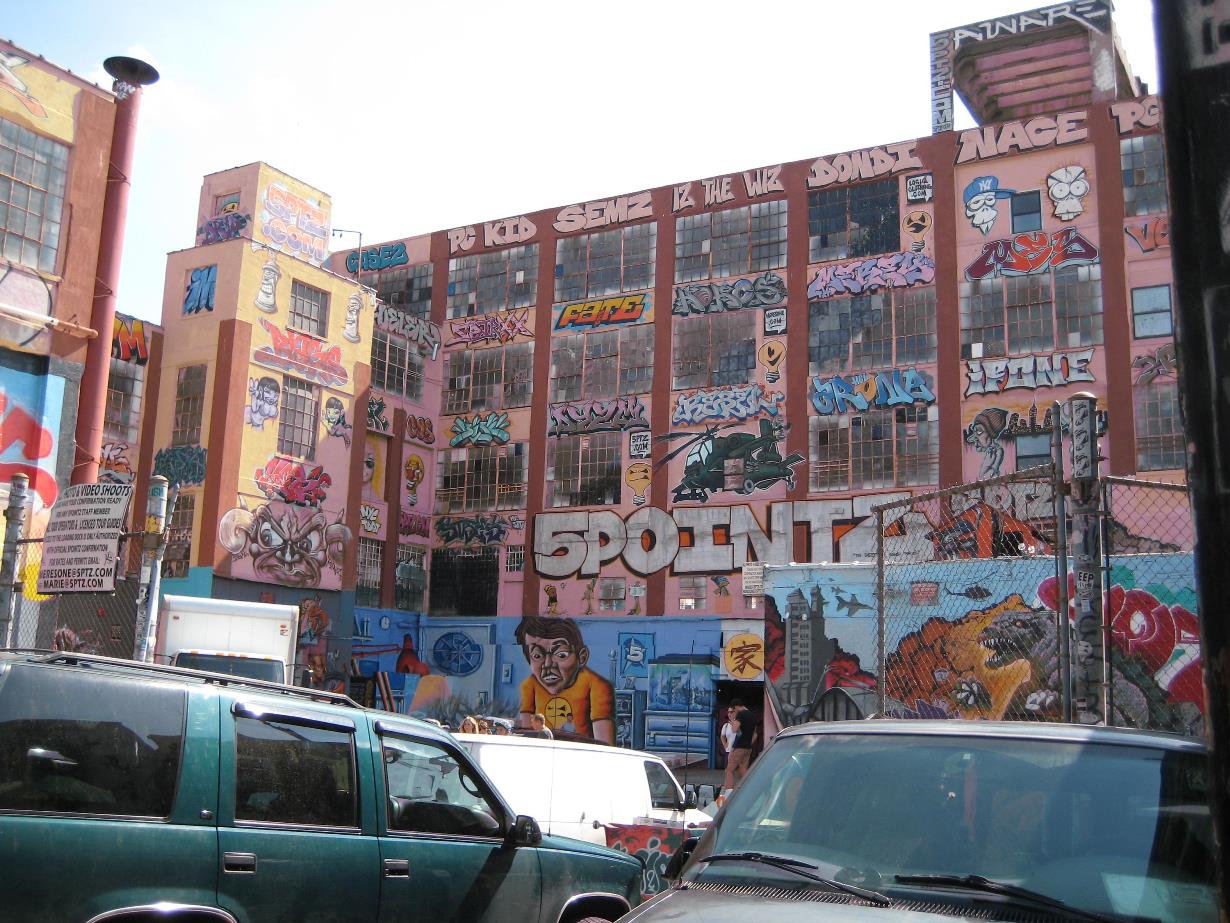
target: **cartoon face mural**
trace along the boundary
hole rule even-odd
[[[922,252],[926,245],[926,236],[932,226],[933,220],[930,212],[922,209],[916,209],[907,213],[902,222],[902,228],[910,238],[910,251],[915,252]]]
[[[1001,408],[992,407],[980,410],[964,432],[964,441],[983,457],[980,466],[979,479],[982,480],[1000,475],[1005,455],[1005,449],[1002,438],[1008,422],[1008,412]]]
[[[989,234],[998,216],[996,205],[998,199],[1009,198],[1015,193],[1012,189],[999,189],[999,179],[994,176],[981,176],[974,179],[966,187],[963,194],[965,213],[971,224],[985,235]]]
[[[363,297],[359,292],[354,292],[348,297],[345,319],[342,334],[343,338],[353,343],[361,342],[358,327],[359,315],[364,306]]]
[[[323,418],[328,436],[341,438],[346,448],[350,448],[352,435],[352,427],[347,421],[345,415],[345,408],[341,400],[334,396],[329,396],[324,403]]]
[[[406,483],[408,502],[412,505],[417,505],[418,501],[417,494],[417,488],[422,482],[425,476],[425,466],[421,457],[415,454],[411,454],[407,458],[403,468],[404,479]]]
[[[268,260],[262,268],[260,285],[254,303],[263,313],[277,314],[276,293],[277,284],[282,273],[277,265],[275,255],[271,252]]]
[[[291,587],[321,587],[326,567],[340,575],[345,548],[353,536],[339,514],[333,521],[325,511],[273,501],[261,505],[253,513],[241,507],[230,510],[221,517],[218,528],[218,541],[236,560],[249,556],[256,578]]]
[[[277,418],[279,413],[280,385],[277,380],[269,376],[263,376],[258,379],[253,378],[249,380],[249,389],[250,400],[245,410],[245,423],[255,429],[263,430],[265,421]]]
[[[613,690],[609,681],[586,667],[590,654],[576,623],[573,619],[526,616],[518,625],[515,636],[525,655],[531,674],[521,685],[521,697],[518,719],[523,726],[529,726],[531,715],[543,713],[550,728],[571,731],[614,745],[614,713]]]
[[[630,464],[625,473],[625,483],[634,491],[633,502],[635,506],[642,506],[647,502],[646,493],[652,481],[652,469],[650,465],[642,462]]]
[[[1062,221],[1070,221],[1082,214],[1084,210],[1083,200],[1090,190],[1085,168],[1078,165],[1070,165],[1056,170],[1047,176],[1047,191],[1054,207],[1054,215]]]

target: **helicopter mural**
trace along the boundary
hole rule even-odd
[[[741,425],[741,421],[708,427],[702,432],[671,433],[655,437],[659,440],[687,439],[656,464],[661,467],[686,450],[685,468],[682,480],[672,488],[673,502],[690,501],[707,501],[714,492],[729,491],[746,495],[784,481],[789,490],[795,487],[794,466],[804,461],[804,456],[796,452],[783,457],[777,445],[785,436],[787,427],[780,421],[760,419],[758,433],[741,432],[719,435],[722,431]]]

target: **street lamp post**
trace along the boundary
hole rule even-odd
[[[362,241],[362,232],[357,230],[336,228],[332,228],[332,237],[339,237],[345,234],[355,234],[358,239],[358,249],[356,253],[356,263],[354,271],[356,282],[361,283],[360,278],[360,274],[362,270],[362,258],[363,254]]]

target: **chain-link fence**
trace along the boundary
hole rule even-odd
[[[877,507],[878,713],[913,717],[1059,720],[1084,710],[1080,683],[1069,678],[1094,676],[1090,706],[1098,717],[1112,724],[1192,732],[1202,727],[1200,655],[1192,549],[1193,529],[1185,486],[1109,477],[1096,482],[1101,501],[1085,519],[1049,465],[1014,474],[917,496]],[[1100,534],[1100,600],[1104,617],[1101,649],[1074,634],[1076,583],[1068,554],[1084,528]]]

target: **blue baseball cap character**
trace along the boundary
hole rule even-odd
[[[1016,190],[999,188],[998,176],[980,176],[972,180],[965,188],[963,195],[966,214],[973,226],[977,228],[985,235],[989,234],[998,214],[996,207],[997,200],[1012,197]]]

